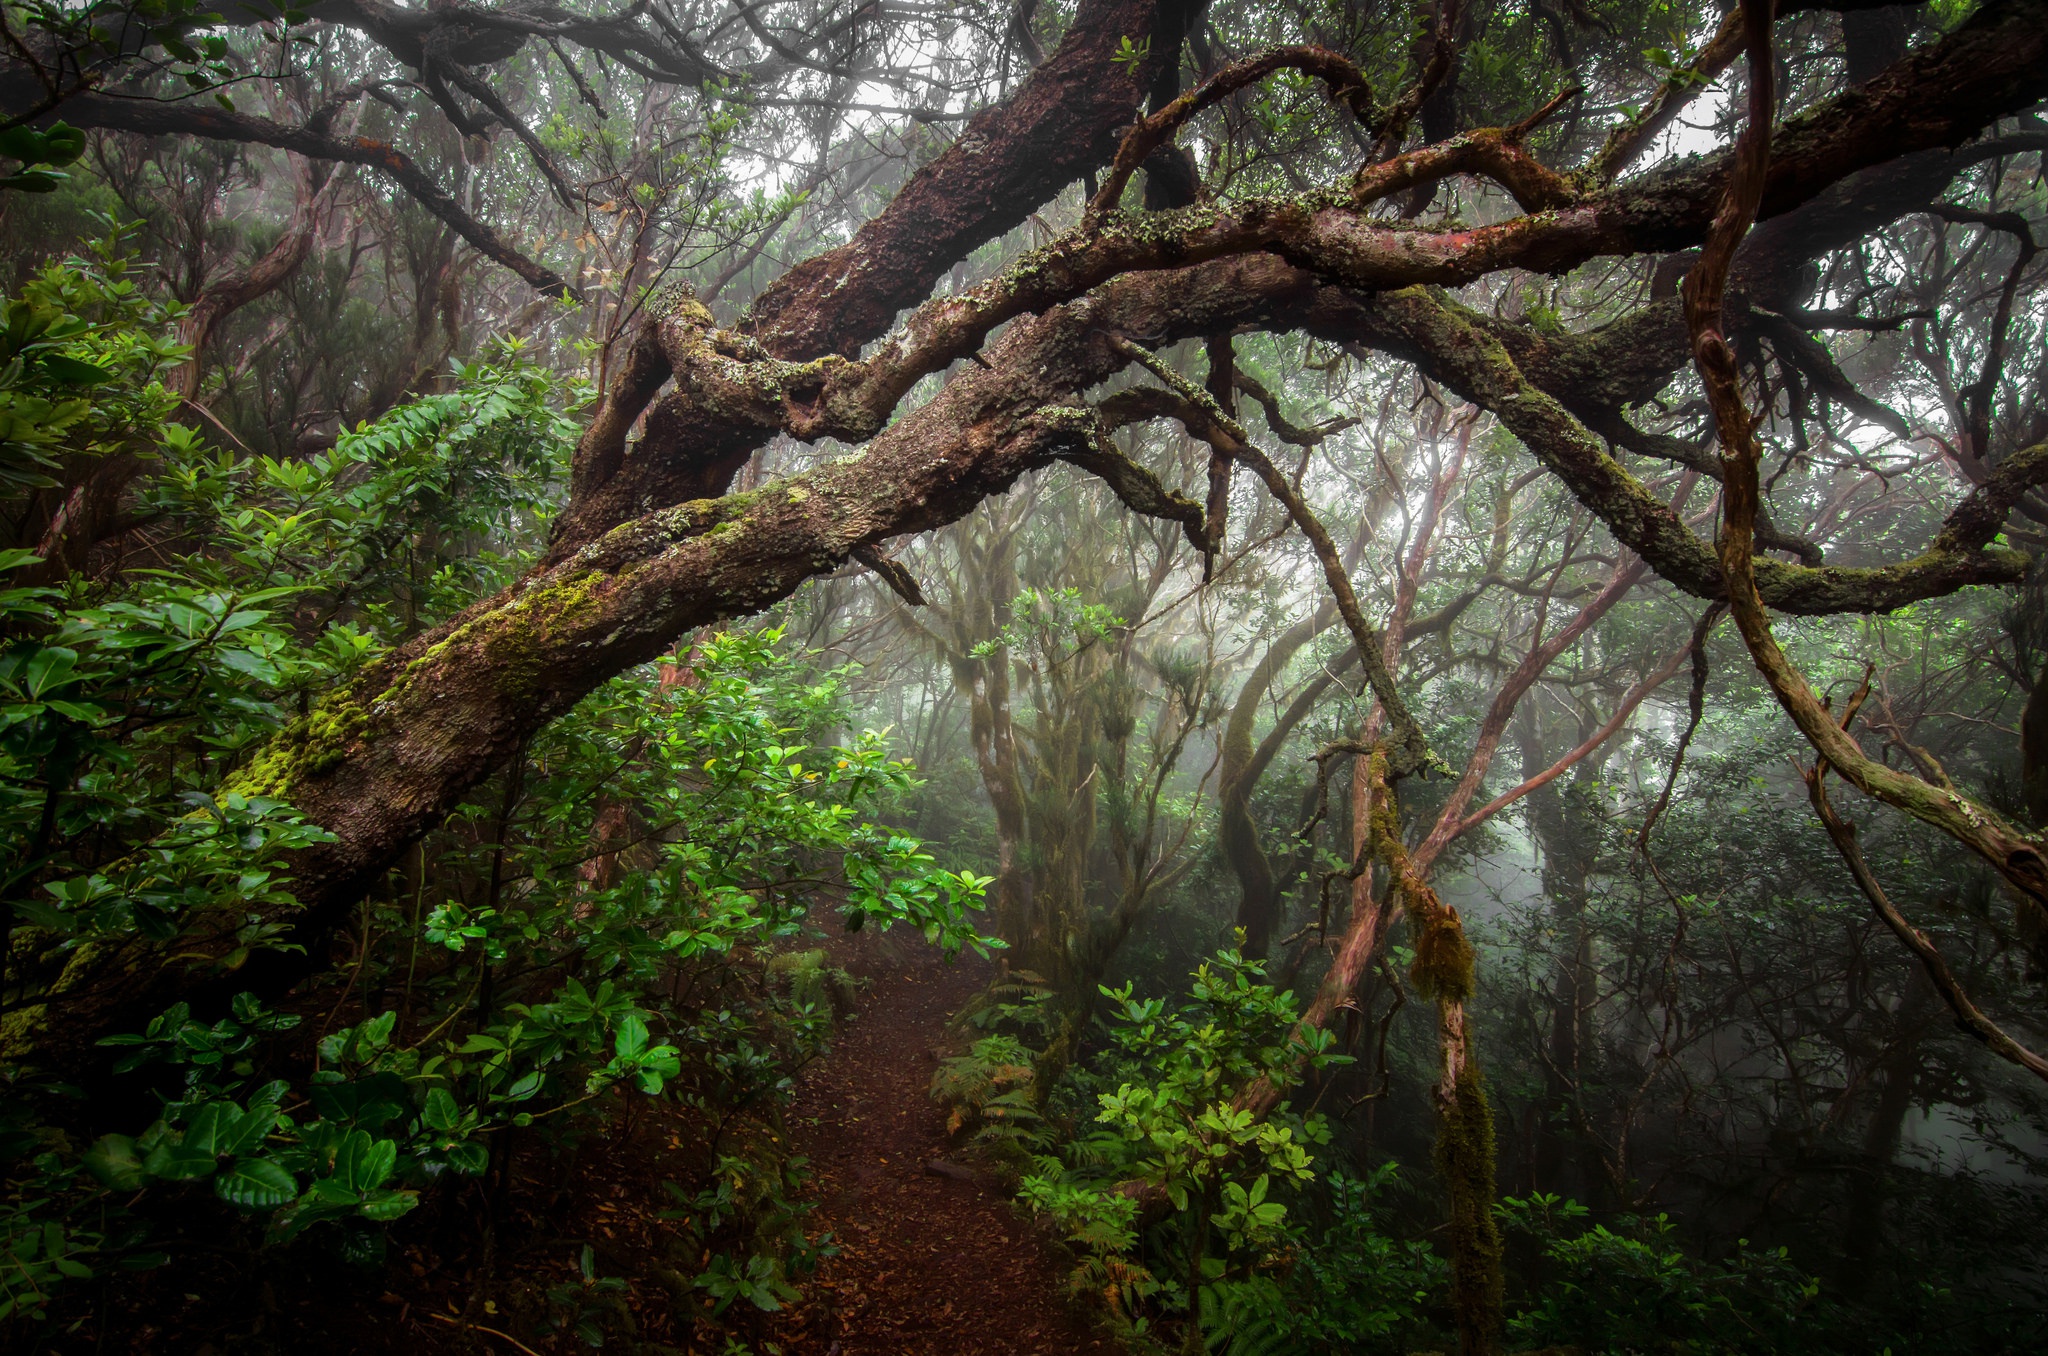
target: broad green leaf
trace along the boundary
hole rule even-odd
[[[362,1216],[373,1221],[386,1222],[397,1219],[412,1210],[418,1203],[418,1193],[407,1190],[387,1190],[378,1192],[364,1201],[358,1210]]]
[[[309,1091],[312,1102],[322,1117],[372,1131],[376,1130],[410,1109],[411,1090],[402,1078],[392,1073],[379,1073],[348,1082],[314,1085]]]
[[[233,1164],[216,1178],[216,1192],[224,1200],[243,1209],[271,1209],[289,1204],[299,1193],[293,1176],[276,1164],[266,1160],[244,1160]]]
[[[466,1175],[479,1176],[484,1172],[488,1164],[488,1151],[484,1145],[476,1141],[471,1140],[451,1144],[443,1151],[451,1168]]]
[[[68,682],[76,668],[78,655],[68,647],[40,647],[28,659],[22,671],[26,690],[31,697],[40,698]]]
[[[373,1138],[365,1131],[357,1130],[350,1133],[337,1155],[334,1179],[358,1194],[366,1194],[381,1186],[389,1177],[395,1167],[397,1148],[395,1141]]]
[[[275,1104],[259,1103],[238,1118],[232,1126],[224,1129],[219,1139],[220,1153],[238,1157],[252,1153],[260,1146],[276,1123],[278,1108]]]
[[[453,1132],[460,1123],[460,1111],[452,1095],[445,1088],[434,1088],[427,1093],[421,1117],[426,1125],[433,1129],[445,1132]]]
[[[154,1148],[144,1161],[144,1167],[151,1176],[166,1180],[195,1180],[211,1176],[217,1167],[217,1156],[211,1152],[165,1141]]]
[[[41,363],[46,372],[54,379],[68,385],[94,385],[112,380],[116,374],[102,367],[61,354],[49,353],[42,356]]]
[[[122,1135],[105,1135],[83,1154],[81,1161],[88,1171],[105,1186],[116,1191],[133,1191],[145,1185],[147,1176],[142,1159],[132,1138]]]
[[[638,1055],[648,1046],[649,1030],[644,1020],[636,1015],[628,1015],[619,1021],[615,1039],[615,1050],[619,1057],[629,1059]]]
[[[190,1150],[218,1156],[227,1152],[222,1146],[222,1140],[241,1118],[239,1110],[230,1102],[217,1101],[204,1104],[193,1116],[184,1136],[184,1147]]]

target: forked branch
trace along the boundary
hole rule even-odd
[[[1426,738],[1400,694],[1384,658],[1382,634],[1367,621],[1336,544],[1299,491],[1251,441],[1245,430],[1219,407],[1209,393],[1129,339],[1113,337],[1115,349],[1153,373],[1182,399],[1183,409],[1177,413],[1196,435],[1227,451],[1232,458],[1258,475],[1314,550],[1330,592],[1354,642],[1374,695],[1386,712],[1394,733],[1386,742],[1390,774],[1398,780],[1421,770],[1429,760]]]

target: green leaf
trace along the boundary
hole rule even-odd
[[[232,1126],[224,1127],[219,1139],[219,1149],[222,1154],[240,1157],[254,1152],[262,1143],[276,1123],[278,1108],[275,1104],[260,1103],[238,1118]]]
[[[297,1197],[298,1189],[293,1176],[275,1163],[265,1160],[241,1160],[216,1177],[216,1193],[225,1201],[245,1209],[271,1209],[287,1205]]]
[[[225,1132],[233,1128],[240,1118],[239,1109],[229,1102],[215,1101],[204,1105],[194,1114],[184,1137],[184,1147],[190,1150],[216,1156],[227,1152],[220,1144]]]
[[[198,1180],[212,1175],[217,1167],[217,1156],[211,1152],[165,1141],[155,1147],[144,1161],[143,1167],[150,1175],[163,1180]]]
[[[358,1210],[364,1218],[379,1222],[386,1222],[397,1219],[412,1210],[418,1203],[418,1193],[409,1191],[380,1191],[362,1203]]]
[[[82,1155],[81,1161],[89,1173],[111,1190],[130,1191],[139,1189],[145,1185],[147,1176],[142,1159],[132,1138],[122,1135],[111,1134],[104,1136]]]
[[[443,1152],[450,1167],[463,1175],[480,1176],[488,1165],[488,1152],[485,1146],[475,1141],[464,1141],[448,1145]]]
[[[434,1088],[427,1093],[422,1114],[423,1122],[431,1128],[443,1132],[453,1132],[460,1123],[460,1111],[452,1095],[445,1088]]]
[[[101,384],[113,380],[116,374],[96,365],[61,354],[47,353],[42,356],[41,364],[45,372],[53,379],[64,384],[77,386]]]
[[[373,1139],[366,1131],[356,1130],[349,1133],[337,1155],[334,1180],[358,1194],[367,1194],[379,1187],[389,1178],[396,1165],[397,1145],[393,1140]]]
[[[31,697],[38,698],[68,682],[76,668],[77,652],[64,647],[42,647],[30,656],[23,668],[26,691]]]
[[[46,708],[80,724],[97,727],[107,721],[107,714],[104,708],[60,699],[50,699],[45,704]]]
[[[74,161],[83,153],[87,140],[83,130],[71,126],[60,120],[41,132],[42,143],[41,160],[45,163],[62,165]]]
[[[32,169],[0,178],[0,188],[33,193],[44,193],[53,192],[70,177],[60,172],[37,169]]]
[[[648,1046],[649,1030],[644,1020],[636,1015],[628,1015],[619,1021],[615,1039],[615,1049],[618,1057],[628,1059],[636,1057]]]
[[[410,1109],[410,1089],[403,1079],[392,1073],[378,1073],[346,1083],[316,1084],[308,1091],[314,1106],[323,1118],[374,1131]]]
[[[306,1194],[311,1205],[322,1207],[329,1206],[348,1208],[357,1205],[362,1199],[361,1194],[337,1178],[322,1178],[314,1182]]]

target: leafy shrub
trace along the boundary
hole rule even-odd
[[[1198,1350],[1206,1298],[1219,1286],[1274,1266],[1287,1245],[1288,1195],[1315,1176],[1310,1153],[1329,1137],[1322,1118],[1283,1110],[1265,1118],[1240,1103],[1255,1083],[1286,1090],[1307,1071],[1339,1063],[1329,1032],[1299,1029],[1293,995],[1265,985],[1262,963],[1226,950],[1195,970],[1186,1007],[1134,997],[1132,985],[1102,991],[1113,1006],[1114,1073],[1115,1089],[1097,1094],[1099,1131],[1073,1143],[1063,1157],[1046,1156],[1020,1189],[1024,1200],[1055,1221],[1086,1254],[1076,1285],[1103,1291],[1135,1337],[1145,1335],[1152,1318],[1140,1310],[1152,1300],[1188,1315],[1184,1349]],[[1176,1216],[1172,1236],[1156,1230],[1144,1239],[1142,1270],[1127,1255],[1138,1249],[1136,1183],[1164,1196]]]
[[[1653,1350],[1683,1353],[1783,1353],[1832,1349],[1832,1316],[1819,1299],[1819,1284],[1792,1264],[1784,1249],[1758,1250],[1741,1241],[1732,1255],[1713,1263],[1691,1257],[1673,1243],[1668,1216],[1626,1217],[1607,1224],[1590,1224],[1585,1207],[1550,1195],[1503,1199],[1499,1208],[1503,1221],[1539,1244],[1543,1263],[1532,1300],[1509,1322],[1510,1337],[1524,1346],[1570,1344],[1596,1354]]]

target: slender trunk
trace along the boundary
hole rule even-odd
[[[1588,803],[1590,763],[1584,763],[1568,785],[1548,783],[1529,794],[1529,819],[1541,856],[1541,878],[1552,909],[1553,931],[1559,943],[1551,974],[1543,1105],[1534,1157],[1537,1189],[1575,1195],[1584,1200],[1605,1175],[1587,1172],[1577,1183],[1563,1181],[1568,1149],[1567,1125],[1579,1126],[1583,1065],[1590,1043],[1590,1015],[1595,998],[1591,927],[1586,914],[1600,826],[1596,808]],[[1517,721],[1524,779],[1535,777],[1549,765],[1535,709],[1525,704]]]
[[[1490,1356],[1499,1349],[1503,1297],[1502,1243],[1493,1209],[1496,1192],[1496,1146],[1493,1114],[1473,1048],[1466,1006],[1474,990],[1474,954],[1456,910],[1445,905],[1411,867],[1401,838],[1398,806],[1386,781],[1384,753],[1373,754],[1368,765],[1378,812],[1371,827],[1375,848],[1407,906],[1413,924],[1415,959],[1410,973],[1420,991],[1437,1004],[1441,1075],[1431,1094],[1438,1118],[1434,1163],[1448,1196],[1452,1292],[1462,1356]]]
[[[1330,624],[1334,611],[1326,607],[1282,634],[1248,675],[1238,693],[1225,729],[1219,777],[1217,846],[1241,887],[1236,926],[1244,933],[1242,948],[1247,956],[1265,957],[1278,924],[1280,891],[1249,809],[1249,796],[1266,764],[1257,761],[1252,732],[1272,684],[1298,651]]]
[[[2034,683],[2020,719],[2023,792],[2029,825],[2037,829],[2048,824],[2048,666],[2044,666]],[[2016,926],[2027,953],[2027,978],[2037,981],[2048,979],[2048,910],[2032,897],[2014,890]]]
[[[218,279],[205,287],[178,323],[178,340],[192,351],[169,375],[165,385],[188,401],[198,398],[207,348],[221,325],[232,314],[285,285],[309,257],[325,210],[332,200],[332,189],[339,181],[328,164],[300,160],[293,211],[276,243],[247,267]]]

